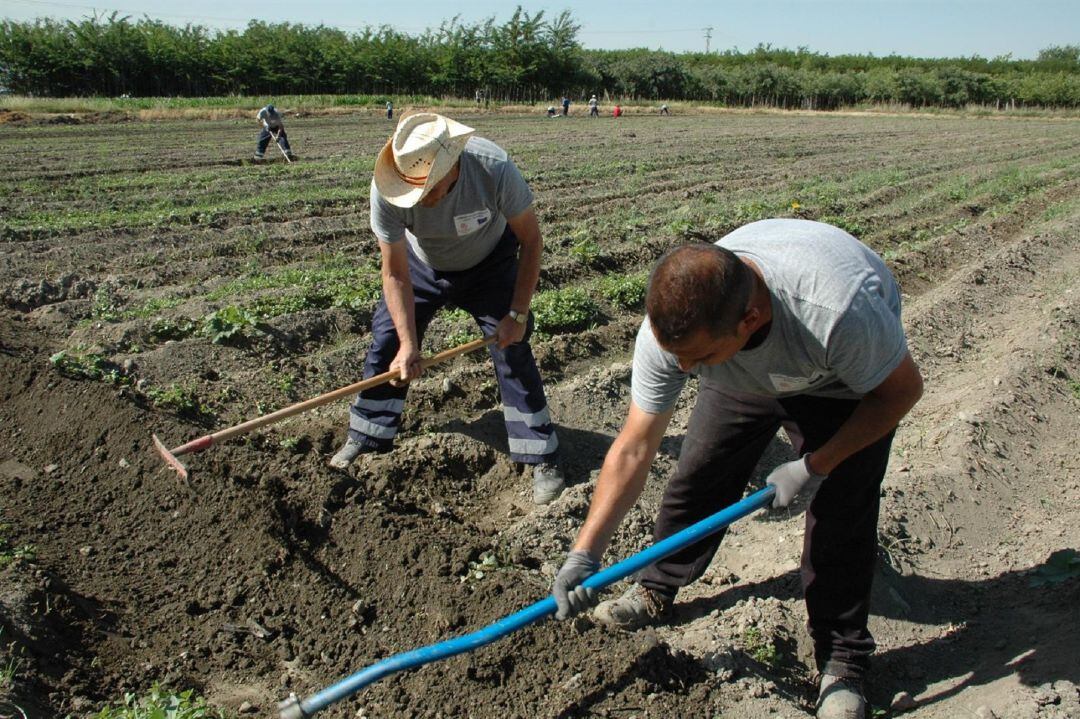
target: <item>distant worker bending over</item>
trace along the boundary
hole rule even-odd
[[[530,188],[507,153],[491,141],[474,136],[474,129],[435,113],[419,113],[402,117],[393,136],[377,157],[370,194],[371,226],[381,252],[383,292],[372,320],[372,342],[365,361],[364,379],[391,369],[400,373],[400,381],[360,392],[351,408],[348,440],[331,460],[332,467],[345,468],[362,453],[390,451],[400,424],[408,383],[421,375],[421,338],[437,310],[449,302],[470,313],[485,336],[496,335],[496,345],[489,348],[500,389],[510,455],[514,461],[532,466],[533,499],[536,504],[547,504],[561,493],[565,481],[557,462],[558,440],[548,409],[543,383],[528,341],[534,324],[529,308],[538,279],[543,245]]]
[[[296,159],[290,148],[282,117],[272,104],[268,105],[259,110],[256,117],[262,126],[258,137],[257,146],[253,159],[259,161],[264,160],[266,148],[272,138],[291,161]]]

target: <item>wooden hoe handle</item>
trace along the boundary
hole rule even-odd
[[[199,438],[173,449],[169,453],[174,456],[203,450],[214,444],[274,423],[363,390],[378,386],[400,377],[400,372],[395,369],[386,372],[278,410],[273,412]],[[496,338],[492,336],[475,340],[422,359],[420,364],[425,369],[460,355],[471,352],[494,343]]]

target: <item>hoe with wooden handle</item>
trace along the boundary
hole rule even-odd
[[[297,403],[268,414],[196,439],[170,450],[156,435],[152,435],[155,447],[167,464],[186,480],[189,474],[187,469],[177,456],[202,451],[217,443],[252,431],[333,401],[382,384],[398,378],[401,374],[396,370],[391,370],[302,402]],[[495,341],[495,336],[472,341],[423,359],[420,364],[425,369],[457,356],[490,345]]]

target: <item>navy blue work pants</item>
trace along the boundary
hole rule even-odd
[[[894,432],[884,437],[845,460],[822,482],[807,508],[801,574],[816,662],[820,672],[846,677],[860,677],[866,672],[875,644],[868,627],[870,593],[876,559],[880,485],[884,477]],[[813,451],[826,442],[852,413],[859,401],[801,395],[780,399],[732,392],[703,379],[681,450],[678,465],[665,490],[653,533],[656,540],[668,537],[741,499],[758,461],[780,426],[784,426],[798,456]],[[645,569],[638,578],[642,585],[670,595],[703,575],[725,533],[719,532]]]
[[[267,126],[263,126],[259,134],[256,154],[261,156],[266,152],[269,142],[274,138]],[[280,147],[287,153],[291,151],[285,129],[282,127],[275,131]]]
[[[474,267],[460,271],[438,271],[423,262],[408,248],[408,261],[415,302],[416,328],[420,339],[437,311],[449,302],[470,313],[485,336],[491,335],[510,309],[517,273],[518,240],[508,226],[495,250]],[[489,346],[499,385],[511,459],[526,464],[535,464],[556,459],[558,440],[549,413],[542,380],[528,341],[534,328],[531,314],[523,340],[504,349]],[[350,410],[350,439],[380,451],[389,451],[398,430],[408,388],[385,384],[359,393]],[[363,376],[367,378],[387,371],[400,346],[398,335],[383,296],[372,319],[372,343],[367,355]]]

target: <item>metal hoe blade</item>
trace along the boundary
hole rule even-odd
[[[168,465],[178,473],[182,479],[187,480],[189,476],[188,470],[159,438],[153,433],[152,438],[156,448],[159,453]]]

